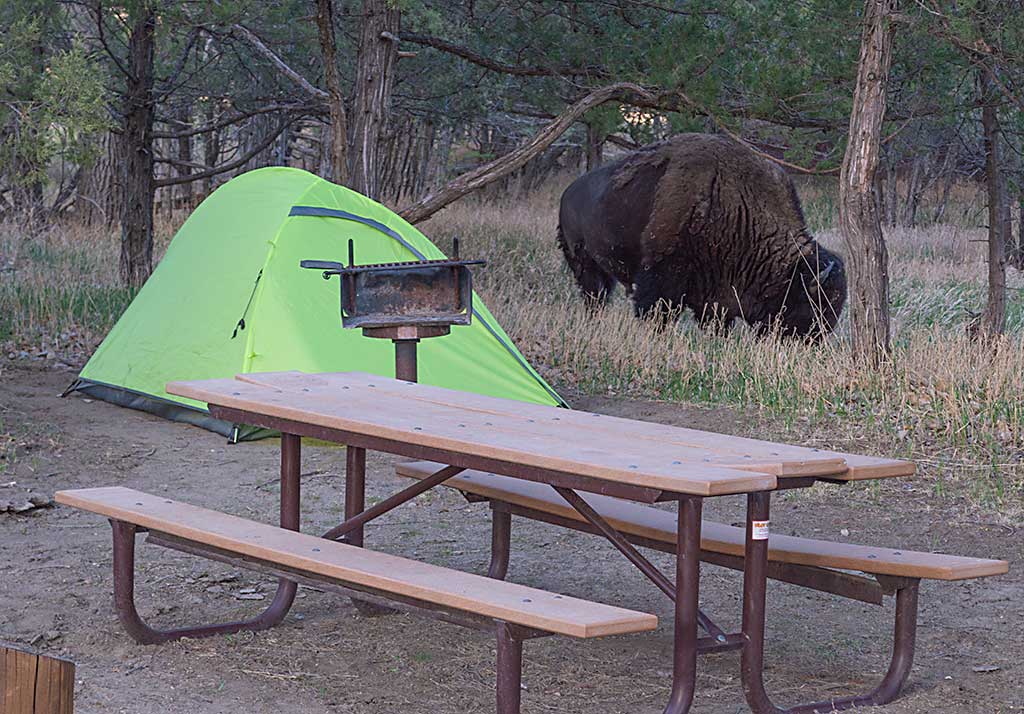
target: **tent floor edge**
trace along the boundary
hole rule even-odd
[[[215,432],[229,439],[237,429],[239,440],[258,438],[252,435],[253,430],[212,417],[205,411],[192,407],[157,398],[122,388],[94,382],[81,378],[68,389],[68,394],[76,391],[88,397],[107,402],[115,405],[149,413],[176,422],[191,424]]]

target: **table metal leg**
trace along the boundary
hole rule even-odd
[[[896,591],[896,613],[893,652],[889,669],[880,684],[869,693],[796,706],[784,709],[775,706],[766,692],[763,680],[763,667],[768,539],[752,539],[754,521],[768,521],[770,513],[770,493],[762,492],[748,495],[744,577],[743,630],[746,640],[741,657],[741,678],[748,703],[754,714],[822,714],[854,708],[885,704],[894,700],[899,694],[908,677],[912,666],[915,643],[918,594],[918,580],[902,581]]]
[[[346,521],[362,512],[365,507],[365,487],[366,449],[349,445],[346,448],[346,477],[344,511]],[[351,545],[363,546],[363,527],[361,526],[346,534],[341,540]]]
[[[695,691],[698,644],[697,636],[700,568],[700,550],[702,515],[702,499],[698,497],[686,497],[679,501],[677,532],[676,585],[674,636],[673,682],[671,695],[664,714],[686,714],[690,709]]]
[[[508,511],[492,509],[491,558],[487,575],[492,579],[504,580],[507,574],[510,559],[511,515]]]
[[[263,613],[251,620],[164,630],[153,629],[140,616],[136,607],[134,593],[135,537],[138,528],[133,524],[111,520],[113,535],[113,561],[114,603],[120,621],[131,637],[141,644],[155,644],[186,637],[198,638],[237,632],[267,629],[281,622],[292,606],[298,585],[291,580],[279,579],[276,593],[271,603]],[[282,437],[281,463],[280,526],[290,530],[299,530],[300,514],[300,480],[301,438],[285,433]]]
[[[346,521],[361,514],[365,508],[366,448],[346,445],[346,475],[344,508]],[[368,601],[353,598],[352,603],[363,616],[373,617],[398,612]],[[364,543],[364,527],[360,525],[347,532],[337,540],[361,548]]]
[[[499,622],[496,627],[497,633],[497,684],[496,688],[497,696],[497,714],[519,714],[521,703],[521,681],[523,642],[516,635],[514,628],[505,622]]]

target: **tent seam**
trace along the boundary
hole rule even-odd
[[[270,246],[262,266],[259,272],[260,278],[252,299],[252,303],[250,315],[250,327],[248,331],[242,364],[241,373],[246,374],[251,372],[254,354],[255,338],[255,326],[259,321],[253,318],[259,313],[260,302],[266,281],[267,270],[276,251],[278,241],[282,232],[287,224],[289,216],[285,216],[279,223],[272,239],[268,242]],[[306,186],[298,196],[299,200],[303,199],[314,187],[324,180],[320,177],[314,176],[312,181]]]

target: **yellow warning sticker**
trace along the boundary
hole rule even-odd
[[[769,538],[770,526],[770,521],[766,520],[762,521],[752,521],[752,531],[751,536],[753,540],[766,540]]]

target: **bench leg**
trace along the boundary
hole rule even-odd
[[[157,644],[185,637],[195,638],[234,633],[245,630],[260,630],[269,628],[281,622],[291,607],[297,588],[296,582],[280,580],[273,600],[266,610],[254,619],[244,621],[165,630],[154,629],[143,621],[136,608],[134,594],[134,556],[136,528],[133,524],[111,520],[113,536],[114,603],[120,622],[131,637],[141,644]]]
[[[487,575],[492,579],[504,580],[507,574],[510,559],[511,519],[511,513],[503,510],[494,509],[492,504],[491,558]]]
[[[519,714],[521,705],[521,682],[523,641],[515,635],[514,628],[506,623],[500,622],[496,626],[497,632],[497,714]]]
[[[702,517],[702,499],[697,496],[680,499],[677,520],[676,595],[675,601],[673,678],[671,695],[663,714],[685,714],[691,709],[696,683],[696,666],[698,651],[698,632],[700,560],[700,548]]]
[[[751,521],[769,521],[769,493],[757,493],[748,495],[747,531],[744,578],[743,629],[747,641],[742,651],[741,675],[748,704],[755,714],[822,714],[854,708],[886,704],[896,699],[909,676],[913,661],[916,633],[919,580],[904,580],[896,591],[896,601],[893,652],[888,671],[878,686],[869,693],[791,707],[784,710],[775,706],[766,692],[763,680],[763,663],[767,553],[768,541],[751,539]]]
[[[277,590],[271,603],[263,613],[251,620],[168,630],[157,630],[146,624],[137,611],[134,595],[135,546],[136,525],[111,519],[113,534],[113,560],[114,604],[120,621],[131,637],[141,644],[155,644],[186,637],[198,638],[242,631],[267,629],[281,622],[291,608],[297,589],[296,582],[279,579]],[[300,511],[300,476],[301,438],[295,435],[283,434],[281,444],[281,480],[280,523],[282,528],[299,531]]]
[[[366,448],[346,445],[346,472],[344,509],[346,521],[365,511]],[[398,611],[364,600],[352,598],[351,601],[361,615],[368,617],[375,617],[397,613]],[[364,544],[364,529],[361,525],[342,536],[339,541],[361,548]]]

